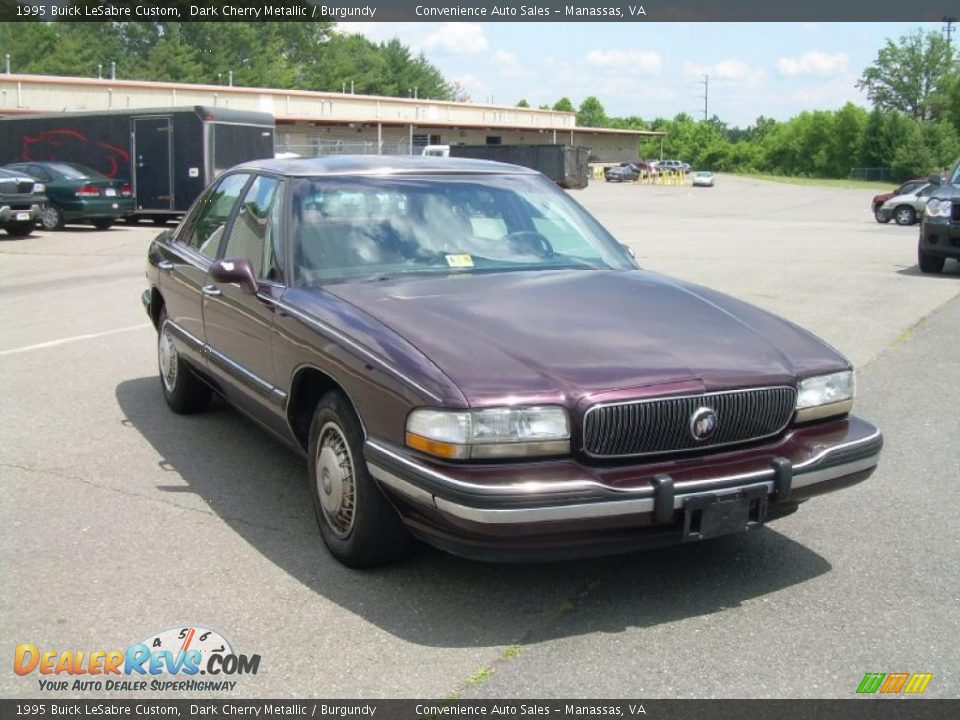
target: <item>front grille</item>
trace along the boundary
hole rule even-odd
[[[0,181],[0,193],[7,194],[28,194],[33,192],[34,182],[32,181],[28,181],[20,182],[15,179],[5,179]]]
[[[607,458],[674,453],[744,443],[776,435],[785,428],[795,411],[796,391],[790,387],[773,387],[638,401],[592,407],[583,418],[583,444],[585,453],[596,458]],[[694,413],[703,406],[716,412],[718,422],[714,434],[706,440],[698,440],[693,436],[690,425]]]
[[[960,201],[955,199],[952,204],[952,220],[956,222],[960,222]]]

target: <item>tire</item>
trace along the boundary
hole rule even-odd
[[[167,222],[167,219],[163,217],[155,217],[151,219],[154,225],[161,227],[166,226]]]
[[[124,222],[128,225],[135,226],[140,223],[140,218],[137,216],[129,216],[124,218]]]
[[[885,224],[889,223],[891,218],[885,216],[880,212],[881,205],[877,204],[874,208],[874,215],[875,219],[878,223]]]
[[[332,392],[322,397],[315,411],[310,430],[309,457],[309,487],[316,518],[324,543],[332,555],[344,565],[354,568],[368,568],[396,561],[408,555],[412,547],[412,538],[395,510],[370,476],[363,458],[363,434],[359,419],[347,400],[340,393]]]
[[[945,262],[945,258],[926,253],[922,248],[918,248],[918,264],[921,272],[931,274],[936,273],[940,273],[943,269]]]
[[[110,228],[115,223],[114,219],[110,218],[106,219],[102,218],[91,220],[94,227],[99,230],[106,230]]]
[[[916,220],[916,211],[911,207],[903,205],[896,208],[893,213],[893,216],[897,224],[901,226],[907,226],[915,224]]]
[[[159,319],[158,346],[158,367],[160,384],[164,398],[171,410],[179,414],[193,414],[203,411],[208,406],[212,392],[210,388],[195,376],[189,365],[176,350],[168,327],[166,311],[162,310]]]
[[[62,229],[65,224],[65,219],[62,212],[58,208],[51,206],[47,206],[41,211],[40,218],[40,223],[43,229],[49,231],[54,231]]]
[[[8,224],[5,228],[7,234],[13,237],[26,237],[32,234],[36,222],[30,221],[25,222],[17,222]]]

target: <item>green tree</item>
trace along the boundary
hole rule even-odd
[[[608,120],[605,110],[599,99],[594,96],[588,96],[581,104],[576,119],[577,125],[583,127],[605,127]]]
[[[945,99],[946,84],[952,65],[952,51],[942,34],[934,30],[927,33],[919,31],[901,37],[897,43],[888,39],[872,65],[865,69],[856,87],[866,90],[868,97],[875,106],[887,110],[898,110],[917,120],[923,121],[933,118],[942,110]]]
[[[554,111],[575,112],[575,108],[569,98],[563,97],[555,103],[552,108]]]
[[[936,159],[924,142],[923,134],[918,124],[911,123],[904,139],[893,151],[890,166],[898,179],[902,179],[925,176],[940,169]]]
[[[848,102],[843,108],[835,113],[833,119],[833,131],[829,146],[829,154],[825,171],[828,177],[844,178],[848,177],[852,167],[862,167],[861,152],[864,142],[864,137],[869,118],[868,113],[862,108]]]
[[[516,107],[523,108],[529,108],[530,106],[529,102],[525,99],[522,98],[517,102]]]

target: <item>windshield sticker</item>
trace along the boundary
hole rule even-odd
[[[445,256],[449,267],[458,268],[469,268],[474,266],[472,257],[468,254],[449,254]]]

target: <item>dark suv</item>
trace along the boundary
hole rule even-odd
[[[942,182],[939,175],[930,176],[930,182],[937,186],[933,191],[923,213],[918,246],[918,264],[923,273],[937,273],[942,271],[946,258],[953,258],[960,261],[960,159]]]
[[[36,225],[46,201],[44,194],[44,186],[24,173],[0,168],[0,226],[10,235],[16,237],[27,237]]]

